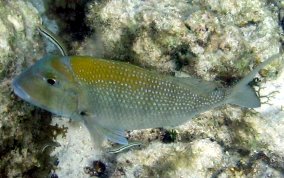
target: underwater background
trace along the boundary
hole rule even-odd
[[[14,94],[11,88],[12,79],[43,56],[47,54],[61,55],[55,45],[39,34],[38,28],[41,24],[61,38],[67,49],[69,55],[84,55],[129,62],[136,65],[171,75],[176,71],[205,80],[219,81],[226,86],[230,86],[242,78],[256,66],[272,55],[280,52],[283,47],[284,13],[284,2],[280,0],[203,0],[199,1],[195,0],[104,0],[0,0],[0,155],[0,177],[153,177],[284,177],[284,85],[283,60],[274,62],[259,73],[254,84],[263,104],[258,109],[249,109],[228,105],[203,113],[180,126],[172,128],[158,128],[128,131],[127,136],[129,140],[144,142],[141,147],[135,147],[116,154],[101,153],[96,150],[87,130],[81,123],[70,121],[66,118],[57,117],[23,101]],[[116,146],[109,143],[105,149],[109,149]]]

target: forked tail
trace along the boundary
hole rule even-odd
[[[228,96],[227,103],[234,104],[244,107],[251,108],[255,108],[260,106],[260,100],[255,91],[249,84],[253,79],[258,72],[274,60],[278,59],[283,55],[282,51],[281,53],[274,55],[269,58],[265,61],[259,65],[254,69],[244,78],[238,83],[230,90],[229,91],[230,95]]]

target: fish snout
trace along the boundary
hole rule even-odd
[[[25,91],[20,85],[17,81],[18,80],[14,80],[12,83],[12,87],[14,92],[16,95],[24,100],[28,101],[30,98],[29,93],[28,95]]]

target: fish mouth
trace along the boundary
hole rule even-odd
[[[29,101],[30,99],[30,95],[27,94],[22,87],[18,84],[16,84],[18,83],[14,81],[12,85],[14,92],[16,95],[24,100]]]

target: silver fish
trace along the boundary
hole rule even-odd
[[[124,131],[128,130],[150,128],[169,126],[177,126],[189,120],[198,114],[225,104],[233,104],[249,108],[260,107],[260,101],[254,90],[249,84],[260,70],[274,60],[279,58],[282,54],[274,55],[258,66],[243,79],[232,88],[225,88],[213,82],[202,81],[194,78],[179,78],[161,74],[154,72],[126,63],[89,57],[77,56],[67,56],[61,57],[47,56],[43,58],[14,79],[13,84],[14,92],[20,97],[30,103],[56,114],[83,121],[88,129],[95,142],[100,145],[104,138],[120,144],[128,144]]]

